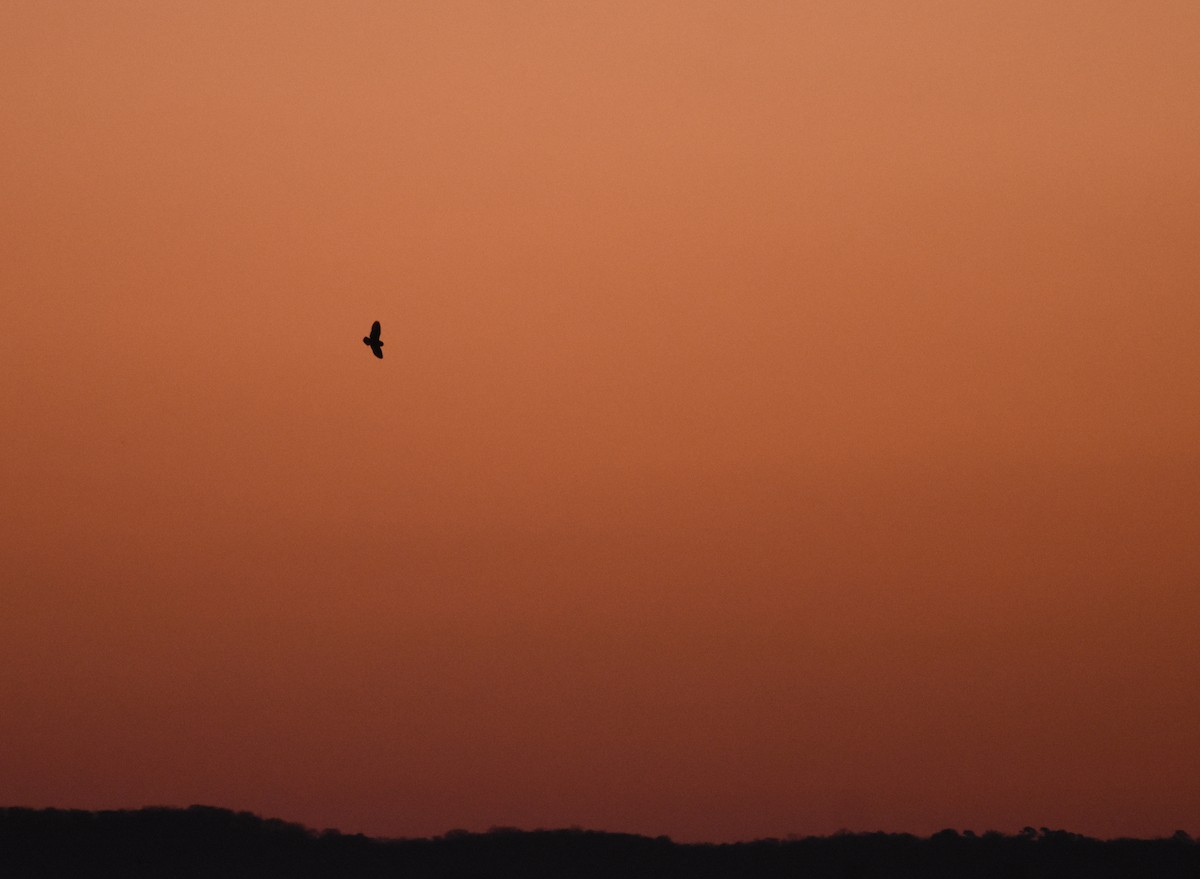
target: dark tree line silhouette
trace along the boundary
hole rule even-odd
[[[843,832],[832,836],[761,840],[728,844],[678,844],[667,838],[581,830],[521,830],[500,827],[486,833],[451,831],[438,838],[386,840],[309,829],[297,824],[209,806],[111,811],[0,808],[0,876],[16,879],[90,879],[94,877],[184,877],[200,879],[403,877],[407,879],[481,879],[485,877],[667,879],[733,877],[810,877],[817,879],[905,877],[1104,879],[1111,877],[1200,877],[1200,843],[1181,830],[1169,838],[1096,840],[1062,830],[1026,828],[1018,835],[944,830],[926,839],[906,834]]]

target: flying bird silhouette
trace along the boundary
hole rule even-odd
[[[363,338],[363,342],[371,348],[376,358],[383,358],[382,347],[384,343],[380,339],[381,326],[379,321],[375,321],[372,325],[371,331],[369,336]]]

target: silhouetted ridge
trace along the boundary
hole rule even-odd
[[[297,824],[214,807],[194,806],[187,809],[160,808],[114,811],[0,809],[0,875],[7,877],[147,877],[184,876],[199,879],[238,877],[292,877],[296,879],[376,877],[546,877],[796,877],[989,877],[1056,877],[1188,877],[1200,877],[1200,845],[1182,830],[1168,839],[1099,841],[1061,830],[1027,828],[1015,836],[944,830],[925,840],[908,834],[855,833],[726,844],[677,844],[668,839],[579,829],[526,831],[500,827],[483,834],[457,830],[432,839],[381,840],[329,830],[317,832]]]

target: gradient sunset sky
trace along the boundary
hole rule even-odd
[[[1059,827],[1098,836],[1200,833],[1200,9],[1194,0],[810,2],[5,2],[0,26],[0,805],[112,808],[207,803],[353,832],[404,837],[494,826],[583,827],[714,841],[852,830]],[[384,361],[360,342],[374,319],[383,322]]]

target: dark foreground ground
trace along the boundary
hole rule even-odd
[[[102,811],[0,809],[0,877],[29,877],[186,877],[192,879],[263,877],[354,879],[358,877],[462,877],[519,877],[527,879],[585,877],[877,877],[1038,877],[1102,879],[1106,877],[1200,877],[1200,844],[1181,831],[1168,839],[1098,841],[1064,831],[1028,828],[1018,836],[959,834],[948,829],[926,839],[903,834],[866,833],[717,845],[677,844],[668,839],[578,830],[495,830],[477,835],[458,830],[433,839],[383,840],[308,830],[302,826],[212,807],[196,806],[186,809],[151,808],[134,811]]]

